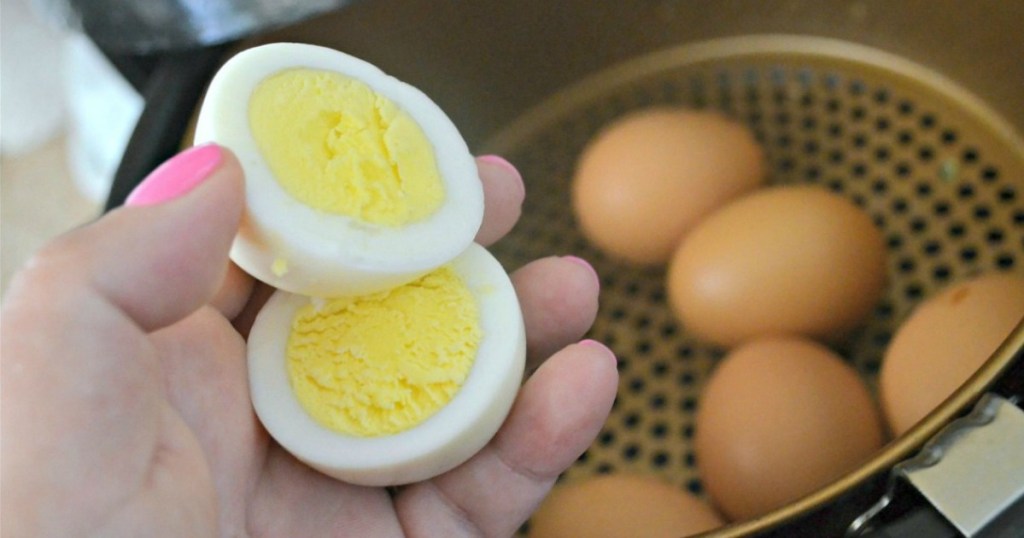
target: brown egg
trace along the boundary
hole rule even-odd
[[[764,154],[747,128],[717,113],[692,111],[675,108],[656,108],[630,114],[609,125],[593,139],[581,156],[572,185],[573,207],[584,235],[609,254],[635,263],[653,264],[666,262],[684,234],[706,215],[729,200],[762,184],[765,174]]]
[[[710,530],[724,524],[716,513],[704,502],[679,489],[651,476],[624,474],[612,474],[598,477],[574,484],[556,487],[533,516],[530,523],[530,538],[677,538]]]
[[[880,396],[887,421],[894,434],[901,435],[956,391],[991,355],[1024,317],[1024,277],[998,272],[953,285],[918,306],[898,330],[886,351],[880,374]]]
[[[752,341],[732,351],[720,364],[709,380],[702,394],[696,418],[695,451],[697,466],[705,487],[717,507],[731,519],[747,519],[767,513],[816,490],[857,467],[882,445],[881,421],[867,388],[854,370],[828,349],[811,341],[788,337]]]
[[[811,186],[772,187],[736,200],[708,217],[686,237],[672,260],[668,273],[669,302],[686,329],[697,337],[719,345],[731,346],[753,338],[776,334],[797,334],[825,340],[838,339],[863,322],[879,298],[885,284],[885,242],[869,216],[853,203],[822,188]]]

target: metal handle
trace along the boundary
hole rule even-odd
[[[993,394],[985,394],[970,414],[949,424],[914,457],[898,465],[893,470],[888,493],[866,512],[855,520],[847,532],[847,536],[870,536],[884,512],[897,505],[895,501],[901,495],[918,494],[961,534],[969,538],[981,538],[987,536],[1024,536],[1024,412],[1008,400]],[[994,532],[991,525],[998,520],[1000,529]]]

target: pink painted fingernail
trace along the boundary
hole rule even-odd
[[[221,163],[223,153],[219,145],[210,143],[188,149],[165,162],[152,172],[131,192],[126,201],[127,206],[145,206],[159,204],[179,197],[187,193],[206,180]]]
[[[599,284],[600,280],[597,272],[591,264],[585,260],[581,258],[574,256],[569,255],[561,257],[567,261],[568,261],[587,268],[592,275],[594,280]]]
[[[503,169],[509,173],[517,188],[521,196],[525,197],[525,186],[521,175],[517,168],[504,158],[496,155],[486,155],[478,157],[478,160],[485,163],[490,164]]]

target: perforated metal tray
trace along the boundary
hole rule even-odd
[[[524,217],[512,234],[495,247],[496,254],[512,268],[540,256],[578,253],[593,261],[602,281],[600,311],[591,335],[611,345],[620,358],[621,383],[612,415],[595,443],[562,478],[567,482],[614,471],[654,472],[699,495],[703,493],[691,444],[700,389],[723,352],[693,339],[675,320],[666,306],[664,268],[639,268],[610,259],[579,234],[571,209],[569,184],[581,149],[600,127],[630,110],[660,104],[717,109],[750,126],[768,153],[771,183],[811,183],[823,185],[862,206],[884,232],[888,245],[888,288],[868,321],[840,350],[873,386],[889,338],[917,303],[945,285],[985,271],[1022,271],[1024,264],[1024,144],[1011,127],[965,90],[927,69],[878,50],[824,38],[768,35],[716,40],[677,47],[613,66],[549,98],[486,143],[484,148],[510,157],[528,180]],[[892,465],[955,413],[952,402],[847,478],[760,521],[743,523],[722,532],[729,535],[765,529],[842,494],[871,472]],[[986,371],[963,391],[962,400],[978,393],[1009,360],[1008,351],[992,358]]]

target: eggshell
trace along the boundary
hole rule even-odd
[[[688,235],[672,259],[668,272],[668,293],[671,306],[687,330],[705,341],[729,347],[753,338],[775,334],[795,334],[835,341],[861,324],[879,298],[886,282],[885,245],[882,235],[867,214],[847,199],[815,186],[789,186],[766,189],[734,201],[708,217]]]
[[[904,433],[952,394],[985,362],[1024,317],[1024,277],[1002,273],[993,273],[952,285],[917,307],[897,331],[885,353],[879,378],[882,407],[891,430],[897,435]]]
[[[854,370],[828,349],[814,342],[791,337],[779,337],[752,341],[737,348],[724,358],[712,375],[702,393],[696,418],[694,445],[698,470],[708,493],[724,514],[734,519],[748,519],[767,513],[824,486],[859,465],[881,446],[883,439],[881,421],[867,388]]]
[[[214,76],[205,96],[196,126],[195,143],[215,142],[234,151],[246,175],[246,212],[231,250],[231,259],[249,274],[277,288],[306,295],[341,296],[367,294],[404,284],[450,261],[471,244],[483,219],[483,192],[474,160],[456,127],[436,104],[419,90],[384,73],[371,64],[329,48],[301,44],[277,43],[248,49],[231,58]],[[278,183],[259,150],[249,127],[249,95],[262,80],[280,71],[300,67],[331,71],[362,81],[379,94],[389,98],[417,122],[433,146],[446,194],[442,205],[431,217],[396,228],[365,223],[343,215],[318,211],[290,196]]]
[[[701,219],[729,200],[756,187],[763,182],[765,174],[764,153],[746,127],[715,112],[703,112],[672,108],[656,108],[630,114],[611,124],[598,134],[581,155],[572,185],[573,206],[582,231],[595,245],[612,255],[635,263],[653,264],[666,262],[683,236]]]
[[[482,448],[494,435],[508,414],[522,379],[525,357],[525,331],[517,298],[510,280],[499,263],[481,246],[473,244],[451,264],[479,303],[483,336],[473,365],[465,382],[449,403],[419,425],[393,435],[374,437],[359,437],[342,434],[321,426],[305,412],[291,388],[286,363],[286,346],[295,312],[313,299],[280,291],[274,294],[257,316],[248,339],[248,356],[250,391],[255,411],[268,432],[281,446],[306,464],[324,473],[349,483],[371,486],[384,486],[415,482],[438,475],[462,463]]]
[[[652,476],[621,474],[614,474],[594,478],[574,484],[556,487],[530,520],[530,538],[630,538],[634,537],[655,538],[677,538],[713,529],[722,525],[722,520],[705,502]]]

